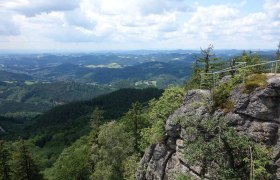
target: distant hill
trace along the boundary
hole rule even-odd
[[[69,63],[62,64],[55,67],[48,68],[41,72],[37,71],[35,76],[40,77],[40,79],[45,79],[49,81],[58,81],[73,80],[78,82],[89,83],[107,84],[112,83],[123,80],[129,81],[150,80],[154,80],[163,75],[172,77],[174,82],[179,79],[182,78],[186,79],[191,73],[192,65],[192,61],[185,61],[176,60],[168,62],[147,62],[139,64],[133,66],[129,66],[121,68],[105,68],[107,67],[99,68],[101,67],[93,68],[87,68],[87,67]],[[163,86],[158,88],[164,88]],[[166,85],[169,83],[165,83]],[[161,80],[164,81],[164,79]]]
[[[30,132],[32,134],[37,131],[43,131],[50,127],[54,130],[60,130],[64,128],[59,127],[58,128],[59,124],[69,125],[68,123],[82,116],[87,116],[95,107],[99,107],[105,111],[105,119],[115,119],[121,116],[125,112],[126,112],[133,102],[138,101],[142,103],[147,103],[151,99],[160,97],[163,91],[155,88],[149,88],[145,89],[121,89],[108,94],[102,95],[95,98],[89,101],[85,101],[75,102],[63,105],[56,107],[41,115],[33,119],[33,123],[26,128],[26,132]]]
[[[31,80],[34,79],[30,76],[25,74],[17,73],[10,72],[2,70],[0,70],[0,81],[7,81],[5,82],[18,81],[23,82],[27,80]]]
[[[104,110],[105,121],[116,120],[122,116],[130,107],[132,103],[138,101],[145,105],[151,99],[160,97],[163,91],[155,88],[149,88],[147,89],[123,89],[104,95],[95,98],[89,101],[82,101],[59,106],[52,109],[47,112],[32,119],[21,126],[24,138],[28,138],[38,146],[41,156],[46,163],[45,166],[50,166],[55,160],[64,148],[70,145],[76,140],[90,131],[89,119],[91,113],[96,106]],[[7,137],[17,139],[18,137],[16,132],[10,132],[5,134],[0,134],[0,138],[3,138]],[[4,123],[3,129],[7,128]],[[14,130],[17,132],[20,128]],[[16,135],[13,138],[12,135]]]
[[[4,114],[8,112],[42,112],[47,110],[55,106],[75,101],[87,100],[102,94],[108,93],[114,90],[114,89],[107,86],[91,85],[71,81],[69,82],[43,83],[31,82],[29,84],[21,85],[4,83],[0,84],[0,113]]]
[[[22,131],[24,121],[22,120],[9,117],[0,116],[0,139],[8,139],[12,138],[12,139],[16,138],[21,135],[21,129]]]

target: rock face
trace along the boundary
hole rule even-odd
[[[179,125],[175,125],[174,121],[178,118],[186,116],[188,113],[188,116],[210,116],[208,104],[211,101],[210,96],[210,91],[206,90],[192,90],[188,92],[183,104],[176,112],[167,119],[166,124],[166,134],[165,141],[162,143],[154,144],[149,147],[145,153],[144,157],[141,159],[140,166],[136,174],[138,180],[147,180],[174,179],[174,174],[183,173],[191,173],[194,177],[198,177],[200,170],[198,167],[189,167],[182,157],[182,148],[184,147],[183,140],[184,133]]]
[[[183,141],[184,137],[184,131],[179,125],[175,125],[178,118],[186,116],[207,117],[211,116],[210,112],[211,102],[211,95],[210,91],[204,90],[190,90],[186,96],[183,105],[168,118],[166,122],[166,136],[164,142],[151,145],[147,150],[145,154],[141,160],[140,165],[137,171],[136,176],[138,180],[162,180],[166,179],[170,180],[175,179],[174,174],[191,174],[194,178],[199,179],[201,171],[200,167],[193,167],[188,165],[182,154],[184,145]],[[276,178],[280,180],[280,140],[279,136],[280,112],[280,76],[269,75],[268,78],[268,84],[265,89],[257,88],[252,92],[248,94],[243,93],[242,85],[235,88],[230,95],[230,100],[234,102],[235,106],[233,110],[225,115],[222,110],[217,110],[214,114],[214,116],[224,116],[227,121],[238,130],[246,133],[253,137],[256,141],[265,143],[265,144],[274,146],[274,152],[276,171]]]

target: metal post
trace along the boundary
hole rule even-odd
[[[213,89],[215,86],[215,74],[213,72],[212,76],[213,74]]]
[[[202,72],[200,75],[200,89],[202,89]]]
[[[254,170],[253,157],[252,148],[250,145],[249,149],[250,155],[250,180],[254,180]]]
[[[275,74],[277,73],[278,65],[277,67],[278,63],[276,60],[275,65]]]
[[[243,85],[245,82],[245,70],[243,68]]]

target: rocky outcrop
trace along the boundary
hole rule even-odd
[[[189,166],[182,156],[182,151],[184,146],[183,142],[184,132],[179,125],[174,125],[176,120],[181,117],[187,116],[210,116],[209,105],[211,101],[210,91],[206,90],[192,90],[188,92],[186,97],[182,106],[169,117],[166,122],[166,134],[165,141],[162,143],[154,144],[149,147],[141,160],[140,165],[136,174],[138,180],[145,180],[143,179],[151,180],[174,179],[174,174],[184,173],[188,173],[198,178],[200,174],[200,167],[193,167]]]
[[[237,87],[232,91],[230,99],[234,102],[235,106],[234,110],[226,115],[226,119],[238,130],[246,133],[253,137],[256,141],[261,142],[265,144],[274,146],[274,156],[276,168],[276,178],[280,180],[280,140],[279,136],[280,112],[280,76],[276,75],[268,75],[268,84],[265,89],[257,88],[249,94],[242,94],[242,86]]]
[[[186,116],[207,117],[211,117],[210,108],[212,103],[210,91],[204,90],[190,90],[186,96],[183,105],[168,118],[166,122],[166,136],[164,142],[151,145],[147,150],[141,161],[136,175],[138,180],[169,179],[175,179],[173,174],[190,174],[195,178],[200,180],[201,168],[189,166],[187,161],[183,158],[184,136],[184,129],[179,126],[176,122],[179,118]],[[227,121],[238,130],[248,134],[253,137],[256,141],[265,143],[265,144],[274,146],[274,154],[276,170],[275,174],[277,179],[280,179],[280,140],[279,136],[280,112],[280,76],[268,75],[268,84],[266,88],[256,88],[252,93],[244,93],[242,85],[235,88],[232,92],[229,98],[235,105],[231,112],[225,114],[222,110],[217,110],[214,114],[214,116],[224,116]]]

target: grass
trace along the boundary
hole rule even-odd
[[[259,87],[263,89],[267,87],[267,76],[264,74],[254,74],[250,76],[245,80],[245,86],[244,84],[245,89],[244,91],[245,93],[249,93],[253,91],[255,89]]]
[[[222,105],[223,110],[226,114],[227,113],[233,110],[235,105],[235,104],[232,100],[228,100],[223,104]]]
[[[34,81],[25,81],[25,85],[32,85],[37,83]]]
[[[229,109],[227,110],[232,109],[232,103],[229,103],[228,98],[230,95],[230,93],[235,86],[235,84],[230,81],[223,84],[222,84],[214,89],[213,93],[213,97],[214,103],[213,110],[216,110],[216,108]]]
[[[17,81],[10,81],[6,80],[8,81],[2,81],[9,84],[17,83]]]

